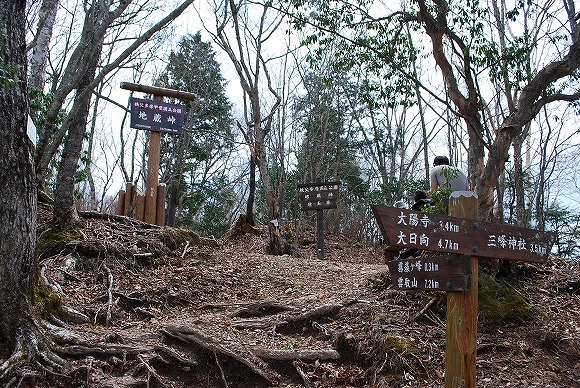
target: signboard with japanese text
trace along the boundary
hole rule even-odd
[[[393,246],[460,254],[475,255],[483,257],[507,259],[528,262],[544,263],[547,259],[555,239],[555,233],[545,232],[502,224],[495,224],[398,208],[372,205],[371,208],[388,246]]]
[[[337,204],[339,193],[340,182],[320,182],[316,183],[299,184],[297,185],[301,206],[301,210],[305,211],[312,210],[332,209],[337,208]]]
[[[391,275],[394,288],[403,290],[412,289],[418,289],[432,291],[469,291],[471,287],[471,265],[470,256],[464,255],[424,255],[420,257],[400,260],[394,260],[387,263]]]
[[[176,134],[180,134],[182,131],[185,112],[185,106],[181,105],[171,104],[160,101],[131,98],[130,103],[131,118],[130,127],[133,128],[161,132]]]

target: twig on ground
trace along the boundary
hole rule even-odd
[[[190,242],[188,241],[190,240],[186,241],[186,244],[181,255],[181,258],[185,258],[184,257],[188,250]]]
[[[89,356],[88,358],[89,364],[87,367],[87,368],[86,387],[90,387],[90,376],[92,368],[93,361],[93,357]]]
[[[167,385],[162,381],[160,377],[157,373],[154,368],[149,365],[142,356],[143,355],[137,355],[137,358],[146,369],[147,369],[148,373],[147,383],[147,387],[150,387],[150,380],[152,376],[158,384],[162,387],[166,387]]]
[[[107,264],[103,264],[103,267],[107,273],[108,285],[108,295],[107,310],[106,314],[105,327],[109,327],[110,322],[112,317],[113,291],[112,293],[113,283],[114,279],[111,270],[105,265]]]
[[[219,359],[216,351],[213,351],[213,352],[217,366],[218,366],[222,379],[223,383],[224,381],[224,386],[227,388],[229,388],[223,369],[219,361]]]
[[[413,317],[413,320],[417,320],[419,318],[432,306],[439,300],[438,296],[434,296],[436,297],[431,298],[427,304]]]

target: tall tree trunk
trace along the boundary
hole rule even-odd
[[[254,208],[256,188],[256,165],[255,158],[252,153],[250,157],[249,166],[250,169],[249,174],[250,174],[249,179],[249,190],[246,209],[246,220],[249,225],[255,226],[256,222],[255,221],[255,215]]]
[[[90,99],[79,97],[84,89],[80,88],[75,103],[78,107],[77,114],[73,117],[69,117],[70,121],[68,135],[65,142],[64,148],[59,170],[58,170],[54,195],[55,199],[54,204],[54,220],[59,229],[63,230],[72,226],[78,219],[75,203],[75,176],[78,169],[78,165],[83,145],[85,132],[90,106]]]
[[[522,146],[523,140],[522,136],[517,136],[514,140],[513,144],[514,164],[514,187],[515,203],[516,225],[524,227],[526,225],[525,208],[524,173],[523,169]]]
[[[82,150],[91,102],[91,83],[95,76],[101,53],[106,27],[104,27],[109,11],[109,0],[97,0],[89,10],[85,19],[82,41],[78,48],[82,47],[88,52],[83,54],[83,70],[78,79],[76,96],[71,110],[76,114],[69,115],[67,120],[68,132],[65,142],[61,161],[57,176],[55,192],[54,213],[54,220],[58,228],[62,230],[69,228],[76,222],[78,217],[75,204],[75,177]]]
[[[59,0],[43,0],[39,13],[39,17],[36,34],[33,41],[32,54],[30,60],[30,65],[29,88],[32,88],[43,91],[44,87],[45,76],[48,59],[49,49],[49,45],[52,38],[54,24],[59,3]],[[31,112],[31,114],[34,118],[36,112]]]
[[[27,122],[28,108],[26,74],[25,38],[25,0],[0,0],[0,47],[0,67],[14,67],[14,72],[3,70],[0,76],[4,82],[4,74],[18,82],[9,84],[0,89],[0,111],[11,113],[0,115],[0,199],[0,278],[0,348],[13,349],[16,342],[17,335],[27,315],[31,314],[30,307],[31,290],[35,282],[35,260],[34,256],[36,236],[36,194],[34,181],[33,144],[27,136]]]

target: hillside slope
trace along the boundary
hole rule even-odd
[[[444,379],[445,324],[445,293],[393,290],[380,248],[354,242],[339,236],[326,236],[326,261],[316,260],[315,245],[296,246],[292,256],[272,257],[265,253],[266,236],[242,236],[223,246],[182,230],[152,227],[129,220],[85,217],[81,229],[60,238],[45,229],[39,245],[43,274],[68,307],[62,312],[44,311],[52,322],[51,331],[60,354],[72,363],[66,377],[23,371],[25,386],[158,387],[442,387]],[[580,297],[578,293],[578,263],[552,258],[545,266],[525,266],[526,277],[502,280],[528,300],[534,314],[520,323],[492,324],[482,316],[478,327],[477,387],[580,387]]]

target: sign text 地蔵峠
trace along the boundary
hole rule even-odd
[[[182,132],[185,113],[185,106],[165,103],[160,101],[131,98],[130,101],[131,120],[130,127],[138,129],[162,132],[175,134],[179,134]]]

